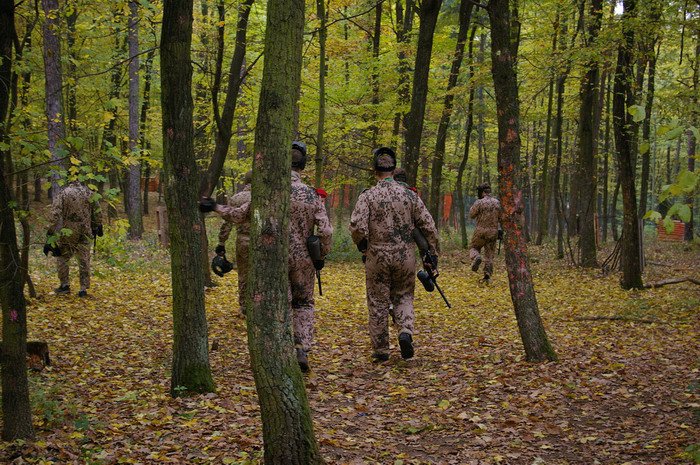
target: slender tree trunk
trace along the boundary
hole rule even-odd
[[[192,0],[168,0],[164,3],[160,50],[161,62],[161,102],[163,118],[163,164],[166,205],[168,213],[172,276],[174,337],[173,346],[173,363],[171,381],[171,395],[176,396],[189,392],[213,392],[214,386],[209,364],[207,326],[204,304],[204,285],[200,265],[200,249],[201,239],[200,214],[197,207],[198,193],[198,172],[194,157],[191,47],[193,12]]]
[[[550,197],[548,176],[549,172],[549,158],[551,146],[551,130],[554,88],[554,79],[550,77],[549,85],[546,126],[544,144],[544,152],[542,164],[542,170],[540,186],[538,212],[539,218],[538,232],[535,244],[541,245],[545,236],[547,235],[548,223],[548,202]],[[556,33],[553,40],[556,46]]]
[[[67,89],[67,102],[68,128],[71,135],[75,137],[77,130],[77,66],[78,56],[75,49],[76,29],[76,24],[78,16],[78,9],[76,0],[68,0],[68,13],[66,16],[66,25],[68,30],[67,37],[68,52],[69,58],[67,65],[68,84]]]
[[[645,107],[646,116],[642,126],[642,134],[643,146],[641,151],[642,157],[642,168],[640,190],[640,195],[639,216],[642,217],[647,213],[647,201],[649,194],[650,161],[651,143],[651,119],[655,88],[656,55],[654,51],[655,47],[655,42],[651,44],[648,69],[647,89]]]
[[[623,199],[623,222],[621,260],[623,275],[620,283],[624,289],[642,289],[638,211],[636,203],[634,176],[635,172],[633,161],[634,157],[632,139],[633,135],[631,118],[626,110],[633,104],[631,84],[632,74],[632,63],[631,56],[634,45],[634,30],[631,22],[636,13],[635,8],[635,0],[624,0],[624,12],[621,19],[622,23],[624,40],[620,43],[615,74],[613,105],[613,120],[619,167],[620,180]]]
[[[411,109],[404,119],[404,126],[406,130],[405,144],[406,150],[403,165],[406,170],[409,185],[417,185],[417,177],[420,160],[420,149],[427,98],[428,81],[434,34],[442,0],[422,0],[419,13],[420,22],[413,81],[411,104]]]
[[[14,213],[11,207],[11,193],[6,181],[5,163],[0,163],[0,305],[2,312],[2,344],[0,358],[0,374],[2,390],[3,439],[7,441],[18,439],[32,439],[34,435],[29,397],[26,357],[26,339],[27,335],[26,304],[23,291],[23,274],[20,268],[20,259],[15,227]],[[0,0],[0,143],[8,140],[5,131],[5,122],[8,112],[12,74],[12,59],[15,5],[13,0]],[[6,154],[4,150],[0,150],[0,156],[4,158]]]
[[[399,111],[395,114],[393,134],[396,146],[402,129],[401,121],[407,116],[403,107],[409,106],[411,101],[410,88],[410,66],[407,59],[407,48],[410,42],[410,34],[412,29],[414,13],[414,7],[413,0],[406,0],[405,12],[404,10],[402,0],[397,0],[395,5],[397,29],[396,29],[398,56],[398,79],[397,86]],[[403,140],[405,141],[405,130]]]
[[[230,67],[226,95],[222,112],[219,115],[218,98],[219,86],[215,83],[212,90],[212,100],[214,107],[214,114],[216,125],[215,148],[208,168],[203,178],[199,193],[203,196],[211,196],[221,174],[229,147],[232,134],[232,127],[239,91],[243,77],[242,72],[246,48],[246,34],[250,9],[254,0],[243,0],[239,7],[236,35],[236,41]],[[219,53],[223,53],[223,24],[219,28]]]
[[[140,114],[140,144],[147,152],[150,159],[150,142],[147,138],[146,133],[148,112],[150,107],[151,93],[152,70],[152,66],[155,50],[151,50],[147,55],[144,72],[144,84],[143,97]],[[151,168],[150,163],[146,160],[144,178],[145,182],[143,194],[143,214],[149,215],[149,203],[148,199]]]
[[[129,58],[129,147],[130,157],[139,158],[139,59],[138,26],[139,16],[137,0],[129,0],[129,6],[130,14],[128,28]],[[143,232],[142,203],[140,194],[141,168],[140,162],[135,160],[129,164],[126,180],[126,187],[125,198],[128,198],[127,207],[127,214],[130,226],[128,235],[130,239],[141,239]]]
[[[290,191],[290,142],[293,136],[292,117],[300,91],[304,18],[304,1],[300,0],[268,1],[265,46],[265,59],[256,128],[253,173],[250,263],[265,263],[265,267],[252,267],[246,301],[247,313],[248,341],[263,425],[264,461],[266,465],[302,465],[323,463],[313,431],[312,420],[302,376],[295,356],[292,336],[291,311],[288,300],[288,259]]]
[[[60,40],[58,35],[59,25],[58,21],[60,16],[58,5],[58,0],[41,0],[46,19],[43,26],[43,36],[44,40],[43,53],[45,69],[45,93],[48,139],[48,148],[53,162],[51,166],[52,173],[50,177],[53,194],[57,193],[60,189],[58,184],[59,172],[66,167],[66,163],[60,160],[67,154],[64,145],[66,135],[63,106],[63,84],[61,66]]]
[[[610,109],[611,99],[610,84],[609,79],[606,88],[606,117],[604,143],[604,155],[603,178],[602,184],[603,188],[602,211],[603,211],[602,222],[602,241],[604,244],[607,240],[609,218],[610,216],[610,207],[608,202],[609,192],[609,174],[610,170],[609,166],[610,152]]]
[[[587,70],[583,78],[580,91],[581,101],[579,115],[579,150],[575,168],[575,181],[571,184],[572,192],[575,188],[579,192],[575,197],[578,202],[576,210],[577,216],[569,219],[578,224],[579,241],[581,255],[580,265],[584,267],[597,267],[596,234],[594,216],[596,205],[596,169],[597,165],[596,150],[596,106],[598,99],[599,66],[597,60],[591,59],[586,66]],[[589,13],[587,47],[595,47],[601,26],[603,0],[591,0]]]
[[[463,156],[459,166],[456,184],[457,190],[457,203],[459,215],[461,237],[462,239],[462,249],[468,248],[468,238],[466,226],[466,211],[463,176],[467,165],[470,149],[471,135],[474,123],[474,98],[475,88],[473,84],[470,84],[469,89],[467,107],[467,117],[465,127],[465,144]],[[469,74],[469,82],[474,75],[473,46],[477,27],[475,23],[470,34],[468,50]]]
[[[696,41],[693,78],[692,97],[692,111],[691,116],[693,124],[697,128],[700,121],[700,111],[699,107],[700,101],[700,25],[696,29]],[[688,158],[687,167],[689,172],[694,172],[696,166],[695,162],[697,141],[694,131],[688,130],[688,145],[687,150]],[[694,235],[694,206],[695,200],[691,192],[686,198],[686,202],[690,208],[690,221],[685,224],[685,235],[684,237],[686,241],[693,241]]]
[[[317,15],[320,21],[319,36],[319,96],[318,119],[316,141],[315,174],[315,183],[317,187],[321,187],[323,178],[324,152],[325,115],[326,111],[326,90],[325,86],[326,70],[326,48],[327,30],[326,26],[327,18],[325,8],[325,0],[316,0],[317,11]]]
[[[501,217],[505,235],[505,255],[508,272],[511,296],[527,359],[531,361],[556,360],[556,355],[548,340],[539,312],[527,255],[527,247],[522,229],[523,217],[522,192],[519,187],[519,166],[520,148],[518,87],[515,69],[516,53],[511,35],[513,24],[510,20],[509,0],[491,0],[488,5],[491,28],[492,45],[491,49],[493,78],[496,97],[499,142],[498,147],[498,160],[499,188],[503,211]]]
[[[442,171],[444,162],[445,150],[448,129],[452,113],[454,95],[452,91],[456,85],[464,54],[464,50],[469,30],[473,4],[468,0],[460,0],[459,27],[456,44],[444,101],[444,107],[438,127],[436,147],[432,162],[432,170],[430,205],[430,210],[433,217],[437,219],[440,214],[441,198]],[[439,228],[440,222],[436,222]]]
[[[372,38],[372,70],[371,81],[372,87],[373,123],[371,128],[372,132],[372,146],[377,147],[379,143],[379,117],[378,108],[380,100],[379,69],[380,65],[379,61],[383,2],[377,2],[375,9],[375,15],[374,28]],[[346,87],[349,80],[349,74],[348,61],[346,60],[346,66],[345,70],[346,74]],[[344,37],[347,42],[348,36],[347,22],[345,22]]]

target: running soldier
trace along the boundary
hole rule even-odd
[[[379,362],[389,360],[389,342],[388,319],[391,304],[401,331],[398,337],[402,358],[407,359],[413,357],[414,310],[413,305],[416,267],[415,246],[412,236],[413,228],[419,228],[427,240],[436,263],[439,250],[438,235],[433,219],[423,203],[415,193],[393,179],[392,173],[396,167],[396,157],[393,149],[382,147],[374,151],[374,167],[377,184],[361,193],[351,216],[350,231],[354,242],[366,256],[366,287],[369,316],[369,330],[373,351],[373,359]]]
[[[50,244],[48,240],[44,247],[44,252],[47,256],[50,251],[57,257],[57,268],[60,285],[55,291],[56,294],[70,294],[69,267],[69,260],[76,253],[79,267],[80,285],[79,297],[87,297],[87,290],[90,286],[90,248],[91,242],[94,237],[103,235],[103,229],[101,211],[98,201],[93,199],[94,193],[85,185],[78,181],[74,181],[69,184],[54,197],[51,209],[51,223],[46,236],[59,235],[55,244]]]
[[[484,282],[488,283],[493,272],[493,261],[496,247],[496,243],[502,233],[499,227],[499,219],[501,210],[501,206],[499,200],[491,196],[491,189],[489,183],[485,183],[477,186],[478,198],[470,208],[470,217],[476,220],[476,228],[471,240],[470,257],[472,264],[471,268],[473,272],[478,272],[480,265],[484,260]],[[483,260],[481,253],[482,247],[484,250]]]

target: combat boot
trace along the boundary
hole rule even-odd
[[[60,295],[61,294],[66,294],[70,293],[70,286],[68,285],[61,285],[53,291],[55,292],[55,293]]]
[[[78,293],[78,297],[87,297],[87,295],[88,295],[86,290],[80,290]]]
[[[297,360],[299,364],[300,368],[303,373],[307,373],[310,370],[308,360],[307,354],[305,350],[301,348],[297,348],[296,351]]]
[[[478,258],[477,256],[472,264],[471,269],[473,272],[477,272],[482,262],[482,259],[479,255]]]
[[[372,361],[376,363],[378,363],[385,362],[389,360],[389,354],[383,353],[378,353],[376,352],[372,354]]]
[[[402,333],[398,336],[402,359],[411,359],[414,355],[414,350],[412,342],[412,338],[411,334],[407,333]]]

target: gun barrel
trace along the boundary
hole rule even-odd
[[[444,301],[449,309],[453,308],[451,306],[451,305],[443,292],[435,280],[433,280],[433,283],[435,287],[439,292]]]
[[[322,289],[321,279],[320,270],[316,270],[316,273],[319,290],[319,295],[322,296],[323,296]]]

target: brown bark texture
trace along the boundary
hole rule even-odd
[[[502,208],[501,222],[505,233],[504,248],[511,295],[520,333],[528,361],[537,361],[556,360],[556,355],[548,340],[539,312],[527,252],[527,247],[523,231],[523,198],[518,179],[520,150],[518,86],[515,65],[516,60],[511,37],[511,21],[508,0],[491,0],[488,5],[491,28],[492,48],[492,72],[496,97],[499,143],[498,156],[499,189]]]
[[[197,203],[199,182],[194,153],[191,47],[192,33],[193,9],[192,0],[166,0],[164,4],[160,51],[161,59],[161,96],[163,131],[163,166],[165,198],[168,212],[173,298],[173,362],[171,380],[171,395],[176,396],[190,392],[213,392],[214,386],[209,364],[207,326],[204,304],[204,284],[201,269],[200,248],[202,231]]]
[[[2,312],[2,352],[0,356],[0,382],[2,386],[2,409],[3,425],[2,436],[3,440],[30,439],[34,437],[29,396],[26,356],[26,342],[27,335],[26,304],[23,291],[23,275],[20,264],[20,258],[15,228],[14,213],[10,205],[12,199],[10,188],[6,181],[5,163],[0,163],[0,305]],[[0,0],[0,141],[5,141],[4,122],[8,112],[10,83],[11,78],[14,22],[14,0]]]
[[[128,26],[129,62],[129,150],[131,157],[138,155],[139,149],[139,60],[138,25],[139,19],[138,14],[138,0],[129,0],[129,7],[130,13]],[[129,230],[128,235],[130,239],[140,239],[143,233],[142,203],[140,194],[141,172],[140,162],[133,161],[129,166],[126,178],[126,191],[124,195],[129,197],[126,204],[128,208],[126,213],[129,220]]]
[[[302,465],[323,463],[314,435],[311,416],[303,379],[295,355],[292,333],[292,317],[288,297],[288,259],[289,237],[291,146],[293,134],[293,113],[300,93],[304,12],[304,0],[268,1],[266,33],[264,52],[265,58],[256,126],[253,171],[251,221],[250,263],[264,263],[265,267],[251,266],[246,307],[249,349],[263,425],[264,463],[268,465]]]

